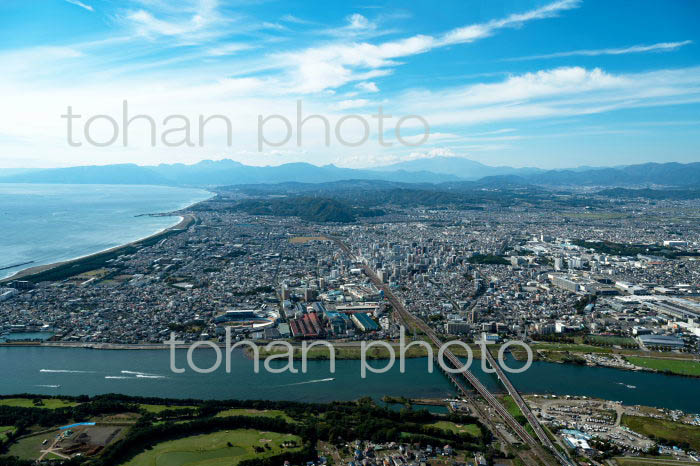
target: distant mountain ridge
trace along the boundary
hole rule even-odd
[[[439,174],[447,174],[454,175],[467,180],[477,180],[488,176],[511,175],[519,175],[524,176],[543,173],[547,170],[536,168],[515,168],[507,166],[490,166],[466,158],[458,157],[441,157],[426,158],[402,162],[386,166],[380,167],[373,169],[384,172],[389,171],[404,170],[410,172],[415,172],[426,171]]]
[[[562,186],[593,186],[616,187],[645,186],[700,187],[700,162],[688,163],[649,163],[625,166],[601,168],[582,167],[562,170],[544,170],[536,168],[492,167],[471,160],[457,157],[437,157],[417,160],[371,169],[344,168],[331,165],[318,166],[301,162],[284,164],[276,166],[250,166],[228,159],[216,161],[206,160],[192,165],[178,164],[163,164],[156,166],[141,166],[134,164],[105,165],[33,170],[18,173],[15,169],[6,173],[0,168],[0,183],[121,184],[191,186],[204,187],[257,184],[296,183],[325,183],[348,180],[382,181],[395,183],[460,185],[466,183],[484,187],[497,187],[525,185]]]
[[[649,163],[610,168],[594,168],[587,170],[552,170],[541,173],[522,176],[514,175],[488,177],[482,178],[481,182],[489,183],[506,182],[510,184],[527,184],[557,186],[605,186],[614,187],[658,185],[684,187],[700,187],[700,162],[686,164],[672,162],[668,163]]]
[[[0,168],[0,182],[34,183],[95,184],[138,184],[196,186],[215,186],[237,184],[250,184],[292,182],[312,183],[353,179],[380,180],[414,183],[426,182],[435,183],[461,180],[458,176],[420,171],[395,171],[386,173],[370,170],[343,168],[332,165],[318,166],[307,163],[291,163],[275,166],[248,166],[229,159],[216,161],[206,160],[192,165],[176,164],[163,164],[156,166],[141,166],[134,164],[127,164],[96,166],[88,166],[48,169],[4,176]]]
[[[620,186],[630,185],[651,184],[674,186],[687,186],[700,185],[700,162],[684,164],[672,162],[670,163],[649,163],[612,168],[598,168],[585,171],[576,172],[568,170],[552,171],[531,176],[526,178],[530,183],[551,184],[568,184]]]

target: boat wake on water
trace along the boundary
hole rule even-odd
[[[125,374],[120,376],[105,376],[105,379],[116,379],[120,380],[129,379],[162,379],[167,378],[166,376],[135,371],[122,370],[120,374]]]
[[[326,379],[321,379],[306,381],[289,384],[281,385],[282,386],[291,386],[309,384],[316,383],[327,382],[335,380],[335,378],[324,378]]]
[[[39,384],[41,385],[36,385],[37,387],[48,388],[59,388],[62,386],[60,385],[55,385],[43,384]]]
[[[135,378],[148,378],[155,379],[166,378],[166,376],[148,373],[135,371],[122,370],[121,373],[135,376]]]

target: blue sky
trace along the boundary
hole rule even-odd
[[[597,0],[503,1],[343,1],[318,3],[309,1],[145,0],[4,0],[0,5],[0,88],[6,110],[0,118],[0,167],[40,167],[117,163],[155,164],[229,158],[256,165],[304,161],[354,167],[368,167],[439,155],[465,157],[491,165],[536,166],[545,168],[616,165],[656,161],[700,161],[700,27],[700,2],[676,0],[605,1]],[[170,126],[162,123],[169,115],[182,115],[196,123],[198,115],[224,115],[232,121],[232,144],[227,144],[224,128],[212,126],[202,147],[150,145],[148,125],[131,124],[128,145],[70,147],[66,139],[66,120],[59,117],[69,105],[85,119],[103,113],[121,121],[123,100],[128,100],[130,115],[146,114],[158,121],[157,140]],[[361,115],[370,125],[370,139],[358,147],[344,147],[333,136],[326,146],[322,126],[315,121],[304,126],[302,145],[294,136],[283,147],[257,147],[258,117],[280,114],[295,122],[297,100],[302,102],[303,113],[324,115],[334,127],[347,114]],[[399,145],[393,133],[398,118],[418,114],[430,124],[430,138],[420,147]],[[423,129],[415,119],[405,121],[401,133],[409,141],[420,139]],[[394,119],[385,120],[384,146],[377,142],[376,112],[379,106]],[[363,126],[349,119],[341,128],[346,140],[359,140]],[[285,127],[272,121],[265,126],[265,136],[274,141],[284,137]],[[113,129],[103,122],[90,126],[95,140],[108,140]],[[77,126],[75,140],[85,139]]]

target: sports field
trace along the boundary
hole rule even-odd
[[[301,439],[295,435],[246,429],[237,430],[222,431],[164,442],[154,445],[152,449],[141,453],[123,465],[126,466],[232,466],[238,464],[242,460],[276,455],[287,450],[281,446],[284,441],[294,441],[301,446]],[[255,447],[263,447],[265,452],[255,452]]]

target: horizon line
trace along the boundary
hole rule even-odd
[[[686,162],[675,160],[661,162],[652,160],[629,164],[601,165],[583,165],[555,168],[548,168],[537,166],[490,165],[467,157],[457,156],[437,156],[392,162],[388,164],[365,167],[356,167],[342,166],[331,163],[323,165],[316,164],[306,161],[289,161],[274,165],[252,165],[227,157],[219,159],[201,159],[195,162],[188,163],[184,162],[163,162],[156,164],[141,164],[134,162],[81,165],[75,165],[44,167],[0,167],[0,170],[26,170],[30,171],[43,170],[54,170],[74,168],[122,166],[135,166],[144,168],[179,165],[190,167],[206,162],[220,162],[227,161],[237,163],[244,167],[267,168],[279,167],[292,164],[301,164],[310,165],[318,168],[331,167],[352,170],[373,170],[392,167],[409,162],[426,161],[440,159],[458,159],[473,162],[491,168],[536,169],[547,171],[582,169],[594,169],[621,168],[638,165],[651,164],[663,165],[676,163],[684,165],[696,163],[700,163],[700,160]],[[402,169],[396,167],[396,172]]]

